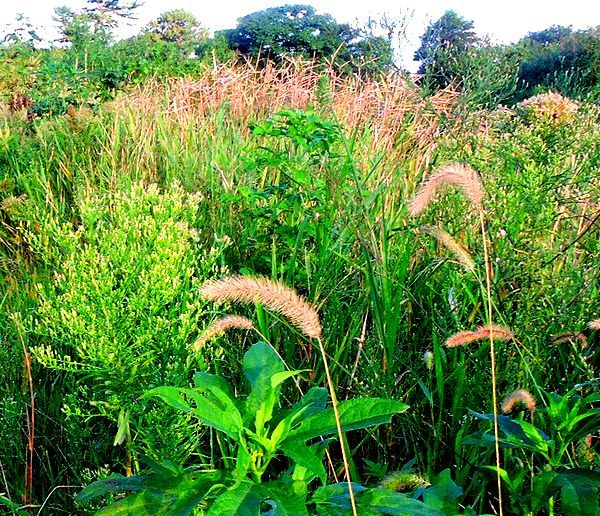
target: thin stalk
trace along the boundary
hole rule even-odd
[[[24,504],[28,505],[32,504],[32,500],[31,496],[33,484],[33,460],[34,450],[35,420],[35,398],[33,384],[31,361],[31,357],[24,341],[20,325],[20,323],[17,328],[24,355],[24,366],[27,377],[30,397],[30,410],[27,419],[27,426],[28,448],[27,461],[25,475],[25,489],[23,497]]]
[[[494,441],[495,447],[498,494],[499,512],[500,516],[503,514],[501,487],[500,464],[499,434],[498,423],[497,398],[496,390],[497,390],[496,368],[495,351],[492,326],[493,322],[493,314],[491,292],[491,265],[488,250],[483,208],[482,207],[479,211],[482,236],[486,274],[486,284],[487,304],[489,331],[491,368],[492,378],[492,393],[494,424]]]
[[[321,353],[329,389],[338,433],[344,466],[346,479],[347,481],[352,509],[353,516],[358,516],[355,499],[351,479],[349,465],[340,417],[338,409],[338,403],[331,375],[329,370],[327,357],[325,351],[321,338],[317,338],[317,340]]]

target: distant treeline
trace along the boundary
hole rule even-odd
[[[47,48],[40,48],[41,41],[35,28],[21,15],[5,32],[0,50],[0,96],[14,110],[27,109],[29,117],[64,113],[69,105],[95,105],[113,97],[117,90],[146,81],[150,77],[172,77],[198,73],[207,67],[223,63],[251,61],[260,66],[269,62],[279,66],[292,58],[314,60],[339,73],[373,77],[392,72],[408,73],[394,61],[394,48],[402,39],[403,23],[389,18],[370,22],[360,28],[338,23],[331,15],[317,13],[313,7],[300,4],[269,8],[240,18],[236,28],[216,32],[212,37],[195,16],[183,10],[172,10],[164,13],[131,38],[117,41],[115,34],[118,25],[135,14],[138,5],[117,0],[88,0],[88,5],[80,11],[58,6],[53,19],[59,31],[59,37]],[[475,102],[485,107],[514,103],[541,91],[553,90],[572,97],[596,101],[600,96],[600,36],[598,27],[576,32],[569,27],[555,26],[525,36],[517,43],[505,46],[495,45],[476,36],[473,23],[448,10],[442,17],[427,27],[415,56],[420,63],[418,82],[426,95],[448,86],[459,89]]]

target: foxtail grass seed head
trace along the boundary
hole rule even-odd
[[[596,330],[600,330],[600,319],[596,319],[591,321],[587,325],[589,329]]]
[[[412,471],[396,471],[386,476],[380,483],[380,488],[402,493],[409,492],[418,487],[430,485],[428,481],[419,474]]]
[[[472,272],[475,270],[475,263],[469,252],[448,233],[442,229],[433,226],[425,225],[417,229],[418,232],[430,235],[434,237],[450,251],[454,254],[455,258],[468,270]]]
[[[489,340],[491,336],[496,341],[507,341],[515,338],[513,333],[510,329],[497,325],[493,324],[480,327],[474,331],[464,331],[456,333],[446,340],[445,345],[447,347],[455,347],[469,344],[475,342]]]
[[[423,360],[428,370],[432,370],[434,365],[434,354],[430,351],[428,350],[424,352],[423,356]]]
[[[261,304],[273,311],[281,314],[293,325],[300,329],[303,334],[310,338],[320,339],[322,329],[316,309],[309,304],[292,289],[281,283],[262,277],[247,277],[239,275],[207,282],[201,288],[200,293],[203,298],[219,303],[229,302],[252,303]]]
[[[412,216],[416,216],[428,207],[437,191],[444,185],[453,185],[459,188],[476,209],[481,209],[484,193],[483,185],[479,176],[475,170],[467,164],[455,163],[444,166],[440,169],[426,181],[409,204],[409,210]]]
[[[504,400],[502,404],[501,409],[504,414],[510,413],[516,405],[520,403],[524,405],[529,411],[532,417],[536,409],[536,403],[534,397],[526,390],[520,389],[513,392]]]
[[[207,342],[221,335],[228,330],[233,329],[253,330],[254,326],[251,320],[242,316],[231,315],[222,318],[209,325],[200,335],[193,347],[195,351],[199,351]]]
[[[589,345],[586,337],[583,333],[567,332],[569,333],[565,333],[552,337],[552,344],[557,345],[564,343],[571,342],[575,343],[576,342],[580,342],[581,348],[585,348]]]

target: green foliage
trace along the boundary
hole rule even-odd
[[[79,207],[80,222],[75,225],[58,223],[52,216],[43,216],[37,223],[40,230],[31,233],[29,241],[38,257],[54,275],[54,283],[39,285],[40,306],[35,328],[41,342],[31,350],[38,362],[47,368],[83,378],[85,382],[69,381],[64,386],[64,412],[81,423],[81,419],[100,415],[108,418],[114,426],[115,444],[125,443],[132,452],[136,447],[146,451],[157,448],[163,437],[143,428],[150,421],[166,425],[171,417],[138,398],[145,389],[165,383],[181,383],[188,375],[187,347],[197,331],[198,321],[202,313],[201,304],[190,295],[197,281],[213,269],[215,257],[212,253],[199,253],[193,240],[198,211],[197,200],[188,196],[176,186],[163,193],[155,186],[138,185],[116,197],[98,196],[83,199]],[[132,435],[139,431],[137,445],[132,444]]]
[[[146,27],[144,33],[149,36],[151,40],[175,43],[180,49],[182,58],[188,57],[201,43],[207,39],[207,30],[203,29],[197,18],[187,11],[180,9],[176,9],[163,13]]]
[[[594,514],[600,509],[598,487],[600,483],[600,471],[588,469],[598,464],[599,454],[585,441],[600,425],[600,409],[594,406],[600,398],[596,393],[582,398],[576,392],[585,386],[580,386],[561,396],[539,390],[544,408],[535,411],[535,420],[539,422],[544,432],[521,417],[516,419],[506,416],[499,416],[499,427],[501,432],[500,445],[508,450],[505,454],[505,463],[528,463],[529,467],[520,471],[511,478],[509,471],[515,471],[507,466],[500,473],[511,497],[514,507],[520,507],[523,512],[537,511],[553,503],[553,497],[559,495],[562,510],[571,512],[576,515]],[[493,446],[493,436],[490,430],[469,435],[464,441],[466,445]],[[493,421],[493,415],[472,413],[479,419]]]
[[[600,73],[600,35],[598,27],[574,32],[570,27],[552,26],[542,31],[530,33],[506,50],[515,55],[520,64],[519,77],[520,85],[517,100],[521,100],[541,90],[554,89],[565,95],[583,98],[588,95],[597,98]]]
[[[318,14],[312,6],[300,4],[273,7],[247,15],[239,19],[237,28],[224,31],[231,48],[254,60],[273,61],[278,64],[283,63],[287,57],[299,57],[318,60],[335,60],[336,66],[343,67],[348,63],[353,70],[361,69],[362,65],[367,66],[366,72],[379,72],[387,69],[391,64],[392,56],[391,47],[388,40],[379,37],[364,35],[346,24],[338,24],[329,14]]]
[[[208,509],[208,514],[262,513],[261,508],[266,501],[277,514],[309,514],[305,507],[310,484],[316,478],[325,483],[326,473],[322,462],[326,437],[336,434],[337,430],[332,408],[326,408],[327,392],[321,387],[312,387],[296,404],[284,409],[280,408],[281,389],[285,381],[301,372],[287,370],[284,363],[272,347],[262,341],[251,347],[244,356],[243,369],[251,390],[245,398],[234,397],[232,389],[221,377],[201,372],[194,375],[194,388],[158,387],[146,392],[145,397],[158,397],[172,407],[189,415],[223,435],[228,443],[229,454],[236,459],[232,462],[224,455],[216,470],[182,469],[165,464],[151,466],[155,473],[134,477],[114,477],[91,484],[77,496],[84,501],[112,492],[135,491],[132,495],[104,509],[101,514],[119,514],[126,510],[136,510],[140,514],[150,514],[156,511],[174,514],[189,514],[197,506]],[[344,430],[355,430],[389,422],[392,416],[408,409],[407,405],[394,400],[363,398],[342,402],[339,407],[341,423]],[[383,489],[372,489],[358,496],[364,508],[377,509],[375,513],[396,514],[399,509],[424,507],[422,503]],[[324,491],[317,491],[311,503],[332,505],[333,495]],[[291,468],[273,467],[274,459],[283,455],[289,459]]]
[[[414,59],[421,62],[419,73],[426,74],[426,83],[434,89],[440,89],[454,82],[461,73],[460,66],[467,50],[473,46],[477,40],[473,30],[474,25],[472,21],[468,21],[452,10],[447,10],[440,19],[429,24],[421,38],[421,45],[414,55]]]

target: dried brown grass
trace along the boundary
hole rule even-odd
[[[215,112],[226,106],[224,117],[246,136],[250,135],[249,122],[267,118],[282,109],[321,109],[327,111],[337,119],[349,135],[368,133],[364,148],[355,148],[355,156],[360,165],[368,166],[374,155],[383,156],[382,170],[389,170],[389,176],[383,179],[390,181],[397,167],[398,159],[409,154],[415,161],[410,172],[419,177],[426,173],[430,157],[435,151],[442,129],[440,120],[449,120],[458,102],[459,93],[451,89],[443,90],[424,101],[413,83],[401,74],[392,74],[376,81],[354,76],[343,76],[330,69],[324,69],[313,62],[291,60],[284,66],[259,68],[250,63],[238,66],[218,65],[195,77],[172,78],[165,84],[150,80],[112,103],[111,110],[121,115],[131,113],[137,118],[142,114],[136,139],[144,139],[153,132],[155,120],[167,120],[177,127],[204,126],[210,135],[210,124],[214,123]],[[410,130],[406,130],[410,119]]]

